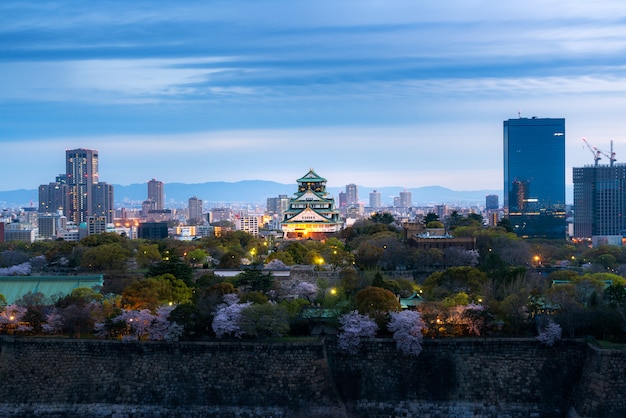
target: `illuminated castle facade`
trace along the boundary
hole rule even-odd
[[[335,210],[334,198],[326,190],[326,179],[322,178],[311,169],[306,175],[297,180],[298,190],[289,201],[288,209],[284,213],[282,228],[285,239],[323,239],[329,234],[335,233],[341,230],[343,223],[339,217],[339,212]]]

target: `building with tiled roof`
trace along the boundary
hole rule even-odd
[[[282,224],[282,228],[285,238],[292,239],[323,239],[328,235],[339,231],[344,226],[339,217],[339,212],[335,210],[334,198],[326,190],[326,180],[310,169],[308,173],[298,180],[298,190],[289,201],[288,209],[284,213]]]

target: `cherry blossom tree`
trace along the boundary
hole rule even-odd
[[[6,306],[0,314],[0,330],[5,332],[8,330],[12,330],[20,332],[27,332],[32,330],[32,326],[25,325],[23,324],[27,309],[26,307],[13,304]]]
[[[539,334],[536,338],[543,344],[547,346],[552,347],[557,341],[561,339],[562,331],[561,326],[557,323],[550,319],[547,324]]]
[[[243,332],[240,326],[241,316],[241,311],[252,304],[251,302],[239,303],[239,298],[237,294],[225,294],[223,298],[225,302],[217,307],[212,324],[212,328],[218,338],[225,336],[231,335],[237,338],[241,338]]]
[[[165,306],[157,307],[154,315],[149,309],[135,310],[125,310],[121,314],[105,323],[96,324],[96,331],[102,336],[108,336],[114,331],[120,334],[122,340],[129,341],[145,340],[176,341],[182,334],[183,330],[183,326],[174,322],[169,320],[169,315],[175,306]]]
[[[149,331],[150,331],[149,340],[168,341],[177,341],[183,333],[184,326],[169,320],[170,313],[176,308],[176,305],[165,305],[157,308]]]
[[[460,308],[460,315],[462,319],[466,322],[468,329],[470,335],[473,334],[477,336],[483,335],[487,325],[485,308],[483,305],[472,303],[461,307]]]
[[[406,310],[399,312],[390,312],[391,318],[388,325],[388,330],[393,332],[393,338],[396,343],[397,349],[405,355],[417,357],[420,353],[422,349],[421,345],[423,338],[422,331],[424,328],[424,323],[418,311]]]
[[[356,310],[346,314],[339,316],[339,321],[341,325],[339,334],[338,335],[338,345],[340,349],[350,354],[355,354],[358,350],[362,339],[373,338],[378,330],[378,326],[374,320],[367,315],[362,315]]]
[[[25,262],[20,264],[12,266],[5,268],[0,268],[0,275],[5,276],[27,276],[31,274],[32,267],[30,262]]]
[[[318,287],[314,284],[307,282],[300,282],[296,287],[296,291],[298,296],[311,302],[314,300],[318,292]]]

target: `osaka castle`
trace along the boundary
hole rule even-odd
[[[335,210],[334,198],[326,190],[326,181],[311,169],[308,173],[298,180],[298,190],[289,201],[288,209],[284,213],[282,228],[285,239],[324,239],[327,234],[335,233],[341,230],[343,223],[339,218],[339,212]]]

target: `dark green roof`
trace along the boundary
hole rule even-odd
[[[320,176],[311,168],[307,174],[306,174],[301,178],[297,180],[298,183],[317,182],[326,182],[326,179]]]
[[[103,275],[84,275],[80,276],[0,276],[0,294],[4,295],[8,304],[11,304],[29,292],[35,293],[39,292],[43,293],[46,297],[50,297],[54,295],[67,295],[77,288],[91,288],[103,286]]]

